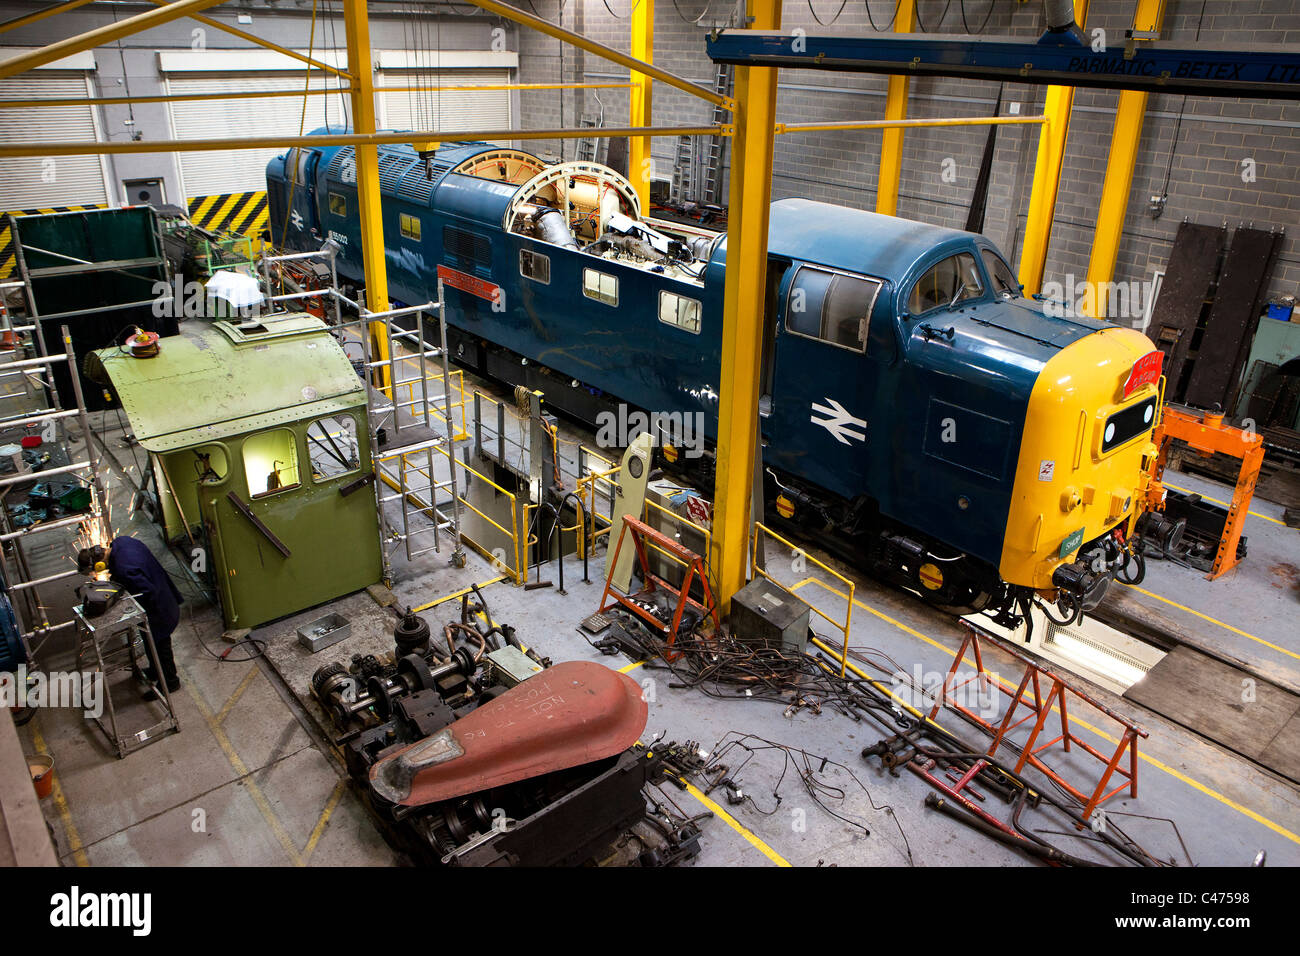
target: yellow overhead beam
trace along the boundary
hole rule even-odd
[[[203,15],[193,14],[189,18],[215,29],[245,40],[263,48],[268,49],[310,65],[315,68],[346,79],[353,79],[348,72],[271,42],[254,34]],[[165,6],[169,0],[148,0],[156,5]]]
[[[1027,115],[1022,116],[972,117],[917,119],[876,120],[855,122],[839,122],[804,124],[790,124],[778,123],[775,130],[778,135],[807,132],[876,129],[1010,125],[1041,124],[1047,122],[1046,115]]]
[[[191,101],[288,97],[301,97],[305,94],[302,89],[291,90],[226,92],[221,93],[156,95],[152,96],[39,98],[22,100],[0,100],[0,109],[9,109],[78,106],[113,106],[136,105],[144,103],[165,103]],[[313,88],[309,95],[320,95],[347,92],[347,88],[331,88]]]
[[[22,100],[0,100],[0,109],[8,109],[96,105],[107,106],[149,103],[162,103],[212,100],[303,97],[303,89],[288,90],[254,91],[158,95],[152,96],[39,98]],[[629,83],[577,84],[495,84],[417,87],[375,87],[378,92],[425,92],[429,91],[460,92],[522,90],[597,89],[629,88]],[[319,95],[351,92],[349,87],[312,88],[309,95]]]
[[[389,304],[377,144],[365,141],[355,147],[355,163],[359,203],[360,233],[366,295],[365,305],[372,312],[388,311]],[[352,127],[357,134],[372,136],[376,131],[373,64],[366,0],[344,0],[343,8],[349,65],[355,76],[351,85]],[[371,353],[386,364],[390,359],[385,321],[370,323]],[[392,398],[390,364],[379,366],[379,385]]]
[[[360,146],[435,141],[444,142],[584,138],[591,137],[592,128],[564,128],[560,129],[508,129],[457,131],[388,131],[369,134],[359,133],[288,135],[245,138],[145,141],[66,142],[56,143],[0,143],[0,157],[117,154],[128,153],[183,152],[344,145]],[[601,137],[673,136],[688,135],[730,135],[729,126],[671,126],[640,128],[600,128]]]
[[[21,16],[0,23],[0,34],[38,22],[52,16],[75,9],[94,1],[92,0],[67,0],[67,2],[61,3]]]
[[[773,67],[735,67],[736,102],[730,184],[719,397],[719,412],[711,566],[715,575],[720,613],[727,614],[731,597],[745,585],[758,443],[758,406],[765,311],[768,232],[778,73]],[[780,0],[748,0],[749,29],[779,30],[781,15]]]
[[[626,67],[634,73],[640,72],[684,92],[732,111],[735,106],[734,100],[706,89],[678,75],[599,43],[581,34],[571,31],[498,0],[468,0],[472,4],[499,16],[575,46],[602,58]]]
[[[1146,92],[1124,90],[1119,95],[1101,200],[1098,207],[1094,238],[1086,280],[1094,295],[1085,298],[1085,306],[1090,305],[1092,318],[1108,315],[1107,288],[1112,280],[1122,234],[1148,96]],[[1165,5],[1164,0],[1138,0],[1133,25],[1133,30],[1158,32],[1161,27]]]
[[[901,177],[901,161],[904,135],[902,127],[887,127],[882,136],[875,212],[883,214],[896,215]],[[886,119],[894,121],[906,118],[910,77],[892,74],[888,79],[886,107]],[[916,13],[916,0],[898,0],[894,22],[894,32],[899,33],[910,33],[914,29]]]
[[[650,210],[649,192],[652,172],[651,140],[648,136],[629,139],[628,180],[639,195],[641,210]],[[653,59],[654,0],[632,0],[630,49],[632,57],[650,64]],[[631,75],[631,84],[629,126],[649,126],[652,118],[652,78],[647,74],[635,71]]]
[[[1029,295],[1038,294],[1041,290],[1072,109],[1074,87],[1052,85],[1047,88],[1044,111],[1049,120],[1040,133],[1030,203],[1020,261],[1019,280]],[[1082,28],[1086,23],[1089,0],[1074,0],[1075,22]]]
[[[224,0],[177,0],[161,7],[45,46],[29,52],[0,61],[0,78],[14,76],[78,53],[112,43],[125,37],[217,5]]]

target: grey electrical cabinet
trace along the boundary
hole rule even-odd
[[[733,597],[729,621],[733,635],[742,642],[750,645],[778,648],[800,653],[806,648],[811,609],[808,604],[762,577],[758,577]]]

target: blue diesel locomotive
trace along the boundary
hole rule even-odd
[[[802,199],[786,199],[771,206],[760,412],[768,508],[816,535],[832,530],[872,567],[947,609],[985,611],[1007,625],[1020,621],[1034,600],[1072,620],[1095,603],[1114,576],[1131,577],[1139,563],[1135,526],[1159,405],[1160,354],[1143,334],[1089,318],[1052,318],[1023,292],[1002,254],[982,236]],[[726,236],[645,217],[634,189],[613,169],[588,162],[548,164],[527,152],[482,143],[447,143],[424,155],[409,147],[379,147],[389,295],[409,303],[428,301],[442,278],[453,354],[466,366],[507,382],[545,388],[547,402],[589,421],[612,400],[680,422],[699,412],[711,440],[717,427]],[[362,283],[355,161],[352,147],[291,150],[270,162],[267,173],[272,240],[281,247],[305,251],[336,242],[339,273]]]

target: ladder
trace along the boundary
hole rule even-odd
[[[608,150],[608,143],[607,138],[595,136],[581,138],[577,142],[575,157],[576,161],[604,164]],[[585,113],[580,122],[580,127],[586,129],[597,129],[604,124],[597,118]]]
[[[721,204],[722,174],[723,161],[726,145],[726,138],[716,134],[709,137],[706,143],[702,160],[703,169],[702,184],[698,198],[701,203],[710,204]],[[734,67],[730,64],[718,63],[715,76],[714,91],[723,96],[731,96],[734,84]],[[714,105],[711,122],[716,126],[727,122],[728,114],[718,105]]]
[[[671,198],[676,204],[693,200],[695,178],[694,174],[695,156],[694,142],[692,137],[683,135],[678,137],[672,177]]]
[[[338,289],[335,250],[262,256],[261,271],[269,293],[272,264],[323,257],[330,264],[330,287],[268,296],[273,309],[310,297],[332,299],[332,327],[343,344],[359,346],[363,357],[352,362],[360,378],[368,384],[367,429],[369,434],[384,578],[391,579],[391,553],[400,544],[408,561],[441,549],[441,535],[449,531],[453,536],[452,563],[459,568],[466,561],[461,542],[461,501],[456,474],[455,441],[468,437],[464,427],[463,373],[450,371],[443,313],[443,281],[438,279],[438,301],[373,313],[361,302],[352,301]],[[447,478],[436,478],[439,459],[446,459]],[[461,381],[461,398],[454,401],[452,379]],[[374,353],[382,342],[388,358],[377,358]],[[344,320],[341,306],[346,305],[356,317]],[[461,407],[461,423],[454,422],[454,407]],[[396,521],[389,513],[388,505],[397,503]],[[437,335],[437,344],[429,345],[425,335]]]
[[[711,135],[705,141],[702,148],[698,148],[694,136],[678,136],[673,170],[672,199],[678,203],[693,202],[718,204],[721,198],[722,170],[726,141],[721,135]],[[720,63],[716,67],[713,90],[721,96],[730,96],[734,85],[734,71],[732,65]],[[714,105],[711,123],[720,125],[728,121],[728,113],[720,106]]]

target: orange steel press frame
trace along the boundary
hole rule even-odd
[[[1153,510],[1163,509],[1165,493],[1161,480],[1166,466],[1169,452],[1175,440],[1181,440],[1204,458],[1221,452],[1240,460],[1241,466],[1214,562],[1206,578],[1214,580],[1238,565],[1238,544],[1254,491],[1264,455],[1262,436],[1225,424],[1221,413],[1195,413],[1166,406],[1153,436],[1158,452],[1153,468],[1147,496]]]

